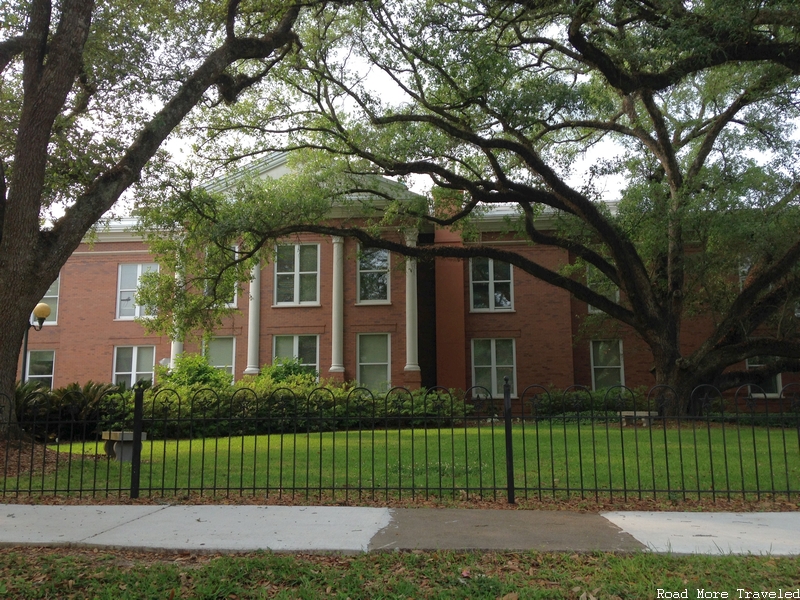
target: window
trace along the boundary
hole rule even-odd
[[[515,344],[514,339],[472,339],[472,348],[473,385],[482,387],[490,391],[493,396],[503,396],[504,377],[508,376],[512,395],[516,395],[515,356]]]
[[[389,302],[390,282],[389,270],[390,262],[388,250],[367,248],[362,248],[358,260],[358,277],[357,281],[358,293],[358,303],[366,304],[371,303],[385,303]]]
[[[276,252],[275,301],[276,305],[297,305],[307,303],[318,304],[318,266],[319,244],[295,244],[293,245],[279,245]]]
[[[602,389],[624,384],[624,378],[622,340],[596,340],[591,342],[592,385],[594,390]]]
[[[114,379],[114,384],[123,384],[129,388],[141,380],[154,381],[155,346],[120,346],[115,348]]]
[[[209,340],[206,346],[206,355],[210,365],[217,369],[224,371],[233,377],[234,372],[235,340],[233,337],[216,337]]]
[[[619,289],[600,271],[592,265],[587,265],[586,280],[587,286],[593,291],[603,296],[616,303],[619,303]],[[602,310],[591,305],[588,305],[588,313],[595,314],[603,313]]]
[[[60,274],[50,286],[41,301],[49,305],[51,312],[45,321],[44,325],[57,325],[60,284]]]
[[[358,339],[358,381],[360,385],[373,390],[382,391],[388,390],[390,386],[390,334],[359,334]]]
[[[205,281],[204,291],[204,295],[211,298],[216,292],[215,304],[218,302],[228,308],[238,308],[239,285],[235,282],[224,281],[217,281],[210,279]],[[233,246],[226,249],[219,250],[220,253],[224,253],[226,262],[231,262],[236,260],[239,256],[239,246]],[[207,261],[209,257],[208,251],[206,257]]]
[[[28,352],[28,357],[26,381],[40,381],[52,390],[54,371],[54,356],[55,352],[52,350],[33,350]]]
[[[148,313],[140,306],[135,303],[135,296],[141,276],[145,273],[152,272],[158,272],[158,265],[154,263],[147,263],[143,264],[120,264],[119,269],[117,300],[117,319],[132,319],[138,317],[147,316]]]
[[[513,285],[511,264],[487,258],[472,258],[470,262],[471,306],[473,311],[490,311],[513,310]]]
[[[776,396],[780,394],[782,387],[781,374],[775,374],[758,385],[761,389],[755,388],[751,388],[751,393],[755,393],[760,394],[762,389],[767,395]],[[746,360],[746,367],[748,370],[764,366],[768,362],[769,357],[756,356],[758,357],[752,357]]]
[[[318,335],[277,335],[273,337],[274,343],[274,350],[273,354],[274,360],[283,359],[299,359],[301,365],[314,373],[318,373]]]

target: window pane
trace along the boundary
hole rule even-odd
[[[471,259],[472,279],[474,281],[489,281],[489,258],[475,258]]]
[[[387,270],[389,265],[389,254],[387,250],[381,249],[373,249],[363,248],[359,260],[359,268],[362,270]]]
[[[277,247],[276,265],[278,272],[294,272],[294,261],[295,253],[293,245],[281,245]]]
[[[513,340],[509,339],[500,339],[495,340],[496,358],[496,364],[499,366],[510,366],[514,364],[513,355]]]
[[[118,347],[117,350],[116,371],[130,373],[133,369],[133,347]]]
[[[276,283],[276,300],[278,303],[283,302],[294,302],[294,275],[278,275]]]
[[[388,374],[388,367],[385,365],[362,365],[360,368],[359,382],[362,386],[377,390],[383,390],[387,389],[387,383],[389,379]]]
[[[373,335],[361,335],[359,346],[359,363],[388,363],[388,337],[384,334],[377,334]]]
[[[476,366],[489,366],[492,364],[491,349],[491,340],[487,339],[473,340],[473,349],[474,355],[473,359]]]
[[[298,355],[302,364],[312,365],[316,365],[317,351],[317,336],[298,336]]]
[[[289,359],[294,358],[294,336],[275,336],[274,340],[275,346],[275,359],[281,358],[282,359]]]
[[[495,283],[494,290],[494,298],[495,308],[511,308],[511,283]]]
[[[484,387],[490,394],[492,393],[491,372],[491,367],[475,367],[474,371],[475,373],[475,385]]]
[[[119,374],[115,376],[115,384],[120,385],[125,385],[129,389],[133,387],[132,375],[128,374]]]
[[[360,275],[360,300],[364,301],[375,300],[385,300],[388,298],[387,273],[377,272],[362,272]]]
[[[300,254],[300,272],[317,272],[317,245],[301,245],[299,250]]]
[[[45,296],[58,296],[59,292],[60,278],[59,276],[50,286],[46,292]]]
[[[476,309],[490,308],[489,297],[489,283],[480,283],[478,284],[473,284],[473,308]]]
[[[28,367],[29,375],[34,376],[53,376],[54,351],[29,351],[29,365]]]
[[[154,365],[154,346],[142,346],[138,348],[137,355],[137,372],[152,372]]]
[[[208,349],[208,359],[210,364],[216,367],[223,367],[232,365],[233,359],[233,338],[216,338],[209,341]]]
[[[595,367],[602,366],[621,366],[620,345],[617,340],[612,340],[608,341],[592,341],[593,355],[593,359]]]
[[[315,272],[314,274],[304,274],[300,275],[300,302],[315,302],[317,299],[317,276]]]
[[[138,274],[138,264],[122,264],[120,267],[120,290],[131,290],[137,288]]]
[[[509,281],[511,278],[511,265],[508,263],[498,261],[494,261],[493,266],[494,273],[494,277],[495,281]]]
[[[618,368],[598,368],[596,367],[594,371],[595,373],[595,388],[597,389],[621,385],[621,380],[620,375],[622,371]]]
[[[504,386],[505,382],[504,377],[508,377],[509,381],[512,386],[512,393],[514,393],[513,386],[514,381],[513,372],[513,368],[510,366],[506,367],[497,367],[497,387],[494,393],[501,396],[504,392]]]

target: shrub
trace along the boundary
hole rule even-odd
[[[182,353],[175,359],[175,367],[171,369],[159,366],[156,367],[158,380],[162,385],[187,387],[202,386],[218,389],[226,388],[231,386],[231,376],[224,372],[210,365],[206,357],[202,355],[193,353]]]

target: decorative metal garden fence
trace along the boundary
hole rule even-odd
[[[672,389],[659,385],[644,395],[620,386],[599,394],[577,385],[559,392],[540,386],[528,386],[513,398],[508,384],[503,398],[492,398],[486,389],[473,388],[460,398],[443,388],[414,392],[398,387],[378,396],[363,388],[349,390],[318,388],[303,396],[282,388],[263,398],[247,388],[225,393],[199,389],[186,398],[169,389],[136,389],[133,396],[111,391],[93,399],[73,391],[57,399],[41,391],[14,403],[22,439],[3,442],[0,460],[0,494],[3,498],[60,495],[95,497],[275,496],[290,501],[386,501],[408,499],[493,499],[497,500],[581,498],[608,501],[652,498],[671,500],[797,498],[800,493],[800,384],[791,384],[774,397],[747,385],[726,396],[711,386],[699,386],[683,404]]]

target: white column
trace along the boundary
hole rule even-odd
[[[420,371],[418,355],[418,320],[417,291],[417,264],[416,259],[408,257],[406,263],[406,359],[405,371]],[[416,246],[418,232],[414,230],[405,230],[405,239],[408,246]]]
[[[259,354],[260,342],[260,314],[261,304],[260,300],[261,278],[261,267],[260,263],[252,267],[248,311],[247,365],[244,371],[245,375],[256,375],[260,373],[260,358]]]
[[[332,341],[331,362],[330,373],[344,373],[344,367],[344,238],[340,236],[333,236],[333,269],[332,292],[332,308],[331,323]]]
[[[169,368],[173,370],[176,366],[176,360],[178,356],[183,352],[183,341],[173,340],[171,342],[170,357]]]

